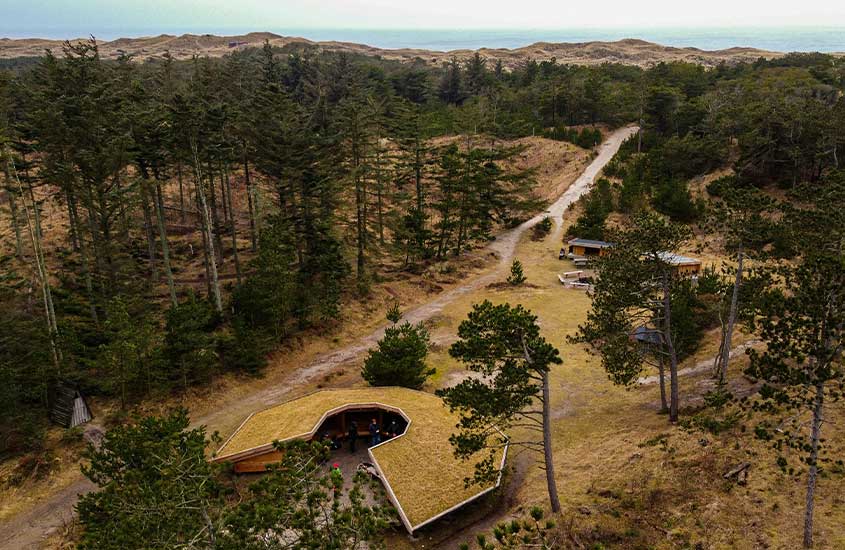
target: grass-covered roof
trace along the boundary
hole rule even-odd
[[[370,455],[382,474],[389,494],[397,507],[407,528],[413,530],[491,489],[494,485],[466,487],[464,480],[474,474],[474,461],[462,461],[454,456],[449,437],[456,429],[458,416],[450,412],[441,399],[432,394],[403,388],[373,388],[322,390],[252,414],[219,450],[217,460],[236,460],[271,450],[273,442],[313,436],[325,418],[348,407],[379,406],[401,412],[410,422],[405,434],[370,449]]]

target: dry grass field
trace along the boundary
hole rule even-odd
[[[529,286],[512,288],[505,285],[472,293],[443,312],[434,335],[441,343],[430,362],[439,369],[431,388],[450,385],[466,374],[448,354],[446,345],[473,304],[484,299],[523,305],[537,314],[543,335],[560,349],[564,363],[552,371],[554,457],[563,512],[559,521],[563,548],[588,548],[598,541],[606,548],[792,549],[800,547],[805,477],[788,477],[775,465],[776,454],[752,436],[755,419],[743,417],[733,429],[719,435],[669,424],[665,415],[659,414],[659,390],[654,384],[627,389],[612,385],[597,359],[580,346],[567,343],[590,308],[589,298],[583,291],[564,289],[556,274],[573,269],[569,262],[556,259],[562,233],[554,233],[541,242],[523,238],[516,255],[522,261]],[[489,531],[496,521],[515,516],[530,505],[546,505],[545,479],[537,459],[517,486],[511,489],[515,506],[497,511],[456,535],[429,532],[413,548],[436,546],[453,549],[458,541],[473,541],[476,532]],[[844,471],[834,467],[819,480],[816,505],[816,547],[833,550],[845,547]],[[690,418],[703,404],[702,395],[713,386],[707,371],[681,377],[682,418]],[[845,454],[845,407],[840,402],[827,410],[826,436],[833,456]],[[718,348],[717,333],[707,334],[699,352],[682,363],[682,370],[712,359]],[[746,486],[722,478],[733,467],[745,461],[752,463]],[[750,386],[741,374],[744,356],[733,362],[730,375],[737,394]],[[704,255],[714,261],[721,259],[716,250],[704,251]],[[738,345],[752,337],[741,333],[734,341]],[[571,212],[564,217],[571,224]]]

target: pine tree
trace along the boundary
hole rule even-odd
[[[754,300],[754,316],[749,317],[751,328],[758,331],[766,345],[764,351],[748,350],[751,360],[745,374],[765,383],[755,408],[778,415],[780,419],[776,426],[766,420],[756,427],[757,436],[773,442],[774,449],[792,448],[801,453],[800,459],[807,467],[807,476],[803,533],[804,548],[813,547],[814,514],[816,483],[824,463],[830,459],[825,456],[826,443],[822,433],[825,404],[840,399],[845,381],[845,363],[842,351],[845,347],[845,218],[841,206],[845,197],[845,178],[836,173],[828,181],[829,187],[815,195],[810,206],[789,209],[784,221],[791,236],[802,251],[798,259],[767,268],[769,284]],[[803,413],[810,413],[809,430],[803,420]],[[787,461],[781,456],[781,465],[786,469]],[[813,247],[799,246],[812,241]]]
[[[427,366],[425,361],[430,343],[428,332],[422,324],[413,325],[407,321],[399,325],[401,315],[396,304],[388,313],[388,318],[393,324],[386,328],[383,338],[377,343],[377,347],[369,351],[362,370],[362,376],[371,386],[398,386],[419,389],[424,385],[427,379],[435,373],[435,369]]]
[[[511,444],[542,454],[549,498],[553,513],[560,513],[552,450],[549,374],[551,367],[562,363],[559,352],[540,335],[536,317],[521,306],[497,305],[485,301],[474,306],[467,319],[461,322],[458,331],[459,340],[449,348],[449,355],[466,364],[469,369],[482,375],[480,379],[474,377],[437,392],[452,410],[461,413],[460,431],[450,437],[456,456],[467,458],[483,452],[485,456],[476,465],[474,482],[490,482],[498,476],[495,456],[508,441],[499,436],[499,429],[507,433],[511,426],[519,425],[541,434],[540,442],[530,438]]]
[[[516,286],[522,285],[526,280],[521,262],[516,258],[512,263],[509,276],[506,281],[511,285]]]
[[[134,425],[117,427],[107,432],[100,447],[89,445],[84,455],[88,463],[82,467],[83,474],[98,486],[98,490],[82,496],[77,505],[82,531],[79,544],[80,549],[118,550],[122,549],[165,548],[182,545],[200,548],[213,548],[216,539],[222,531],[219,519],[223,504],[223,488],[205,454],[210,443],[203,428],[190,429],[186,410],[177,410],[166,416],[144,418]]]
[[[673,311],[672,296],[683,280],[676,276],[665,254],[679,249],[689,239],[689,231],[686,227],[668,222],[656,214],[641,214],[634,218],[630,227],[612,234],[610,238],[615,244],[604,256],[595,260],[597,276],[594,286],[592,306],[586,323],[580,326],[576,341],[588,344],[601,355],[603,366],[614,383],[628,385],[635,384],[649,355],[642,354],[642,349],[636,338],[637,331],[643,332],[657,343],[651,349],[657,353],[662,395],[664,365],[668,362],[670,378],[669,421],[677,422],[679,406],[679,384],[677,372],[679,359],[677,327],[673,326]]]

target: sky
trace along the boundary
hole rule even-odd
[[[527,29],[628,27],[633,28],[731,26],[845,26],[845,0],[711,0],[692,2],[681,0],[603,0],[599,3],[582,0],[219,0],[0,0],[0,36],[19,37],[23,36],[70,37],[82,34],[104,34],[128,36],[157,32],[219,33],[231,29],[243,30],[328,29]]]

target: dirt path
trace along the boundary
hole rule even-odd
[[[714,358],[709,358],[701,361],[692,366],[678,370],[678,376],[686,376],[714,370]],[[760,340],[751,340],[733,348],[729,354],[729,358],[733,359],[745,353],[746,350],[760,343]],[[659,383],[659,375],[652,375],[654,376],[642,377],[637,380],[637,385],[649,385]],[[666,378],[668,385],[668,373],[667,371]]]
[[[561,197],[544,212],[525,222],[519,226],[500,235],[487,247],[500,258],[495,267],[489,272],[468,281],[463,285],[443,293],[432,300],[406,312],[404,318],[413,323],[425,321],[440,313],[446,305],[465,295],[500,279],[503,271],[508,268],[521,237],[546,216],[552,217],[559,230],[565,210],[588,191],[595,178],[614,155],[624,140],[636,132],[635,126],[614,131],[600,147],[597,155],[580,176],[568,188]],[[306,366],[295,371],[281,383],[237,399],[236,403],[221,403],[217,410],[194,419],[194,425],[216,425],[219,418],[233,415],[234,405],[239,410],[249,409],[256,410],[278,403],[294,390],[314,381],[347,362],[355,359],[376,343],[385,334],[383,327],[352,344],[319,357]],[[61,490],[48,500],[0,525],[0,548],[21,550],[41,547],[44,539],[54,533],[70,520],[78,495],[93,490],[93,484],[83,479]]]

